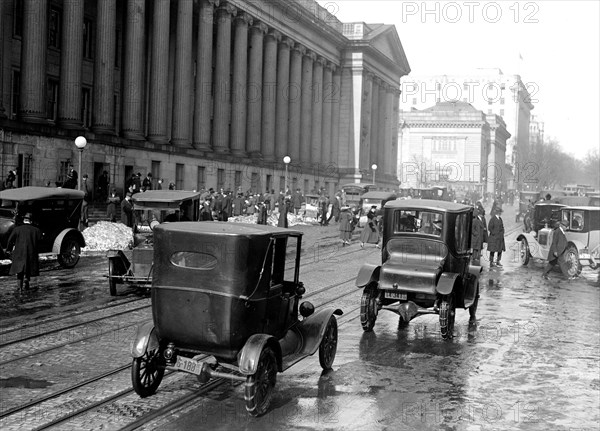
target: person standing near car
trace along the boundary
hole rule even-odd
[[[343,206],[340,208],[339,221],[339,225],[340,235],[343,245],[350,245],[350,242],[353,228],[352,225],[353,215],[348,206]]]
[[[471,241],[473,250],[473,264],[480,265],[481,251],[483,248],[483,244],[488,242],[488,233],[485,227],[484,220],[483,216],[479,212],[476,207],[473,214],[472,237]]]
[[[129,227],[133,227],[133,220],[134,214],[132,201],[132,194],[128,191],[125,198],[121,203],[121,222]]]
[[[39,261],[38,244],[42,238],[42,234],[41,230],[32,224],[32,213],[26,213],[23,219],[23,223],[15,227],[8,239],[7,246],[7,250],[12,250],[12,262],[9,275],[17,275],[20,289],[29,289],[30,277],[39,275]]]
[[[500,207],[496,207],[493,211],[488,226],[489,231],[488,238],[488,250],[490,253],[490,267],[496,267],[494,266],[502,267],[501,261],[502,253],[505,249],[504,232],[504,226],[500,215],[503,211]],[[494,256],[497,252],[497,260],[494,262]]]
[[[121,202],[120,196],[117,193],[115,187],[112,187],[111,192],[107,199],[107,215],[108,219],[112,222],[116,222],[117,205]]]
[[[83,179],[82,190],[84,193],[84,195],[82,203],[82,207],[81,222],[84,227],[88,227],[89,207],[89,203],[91,199],[90,191],[88,181],[88,175],[84,174],[82,178]]]
[[[564,253],[567,247],[567,240],[565,230],[567,226],[565,221],[561,220],[556,226],[552,234],[552,240],[548,255],[548,262],[546,265],[542,274],[542,278],[549,280],[549,273],[551,269],[559,263],[559,260]]]

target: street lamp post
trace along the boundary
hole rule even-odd
[[[288,189],[288,166],[291,161],[291,159],[289,156],[285,156],[283,159],[283,161],[285,165],[285,191],[283,192],[287,193]]]
[[[378,168],[377,164],[372,164],[371,169],[372,167],[373,175],[373,184],[375,184],[375,177],[377,168]]]
[[[79,136],[75,139],[75,143],[76,147],[80,150],[79,157],[79,162],[78,167],[79,171],[78,173],[78,177],[77,190],[81,190],[82,165],[82,154],[84,149],[87,144],[87,139],[83,136]]]

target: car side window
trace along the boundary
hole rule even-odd
[[[461,254],[467,252],[469,243],[469,236],[467,230],[467,213],[457,215],[455,223],[455,248],[457,253]]]
[[[579,211],[573,211],[571,214],[571,219],[570,230],[575,231],[582,231],[584,228],[584,220],[583,213]]]

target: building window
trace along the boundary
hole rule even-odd
[[[177,163],[179,164],[176,164],[176,177],[175,181],[176,189],[179,190],[184,190],[184,166],[185,165]]]
[[[242,172],[240,171],[235,171],[234,174],[234,187],[236,192],[237,192],[241,191],[242,181]]]
[[[505,98],[500,98],[500,103],[501,105],[505,104]]]
[[[291,190],[295,191],[298,187],[298,180],[295,176],[293,179],[292,177],[292,185]]]
[[[153,189],[157,189],[157,180],[161,178],[160,175],[161,175],[160,166],[161,162],[159,161],[152,160],[151,163],[151,172],[153,177],[152,182]]]
[[[84,19],[83,32],[83,58],[88,59],[93,59],[93,38],[92,21],[89,19]]]
[[[218,169],[217,172],[217,191],[221,192],[220,191],[225,188],[225,170],[223,169]]]
[[[91,119],[92,115],[91,114],[92,106],[91,97],[92,99],[91,93],[91,89],[84,87],[82,90],[82,114],[81,116],[83,124],[82,123],[83,127],[87,128],[91,127]]]
[[[441,90],[441,83],[437,83],[437,89],[438,91]]]
[[[505,89],[505,83],[501,83],[500,85],[500,89],[503,90]]]
[[[266,175],[266,191],[269,191],[274,188],[273,185],[273,179],[272,175]],[[258,190],[258,192],[261,192],[261,190]]]
[[[285,176],[281,176],[280,178],[279,187],[280,191],[285,191]]]
[[[47,98],[47,119],[54,121],[56,121],[58,116],[58,95],[59,81],[54,79],[48,79]]]
[[[11,107],[11,114],[13,119],[17,118],[20,106],[20,71],[14,70],[12,74],[12,84]]]
[[[309,188],[309,181],[310,180],[306,179],[304,181],[304,194],[309,193],[310,189]]]
[[[48,46],[56,49],[60,49],[61,39],[61,10],[53,6],[50,9],[49,17],[48,30]]]
[[[60,166],[59,164],[57,183],[62,184],[66,181],[67,175],[69,171],[69,166],[72,162],[68,159],[63,161],[60,161]]]
[[[488,109],[488,115],[491,115],[493,113],[492,110],[493,109]]]
[[[492,105],[493,103],[493,102],[490,98],[488,101],[488,105]]]
[[[259,189],[260,182],[260,178],[258,173],[252,173],[251,176],[251,189],[252,193],[256,193]]]
[[[315,180],[315,184],[314,188],[315,192],[319,193],[320,191],[320,185],[318,180]]]
[[[500,109],[500,116],[504,116],[505,110],[504,109]]]
[[[205,189],[206,185],[205,168],[204,166],[198,166],[197,171],[197,190]]]
[[[23,31],[23,26],[24,4],[24,0],[14,0],[13,24],[13,36],[18,38],[22,37]]]
[[[32,168],[31,170],[32,164],[32,155],[24,155],[23,159],[22,157],[23,162],[22,167],[22,182],[21,186],[25,187],[26,186],[31,186]]]
[[[412,105],[416,105],[417,103],[417,98],[413,98],[412,101]]]

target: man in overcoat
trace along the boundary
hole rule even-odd
[[[542,278],[549,279],[549,273],[552,268],[558,264],[560,259],[564,253],[567,247],[567,239],[565,234],[566,224],[562,219],[557,225],[553,231],[552,236],[552,240],[547,259],[548,259],[548,263],[546,265],[542,274]]]
[[[492,211],[492,215],[488,224],[489,233],[488,238],[488,250],[490,253],[490,267],[499,266],[497,267],[502,267],[501,261],[502,253],[505,249],[504,232],[504,227],[503,222],[500,216],[502,209],[498,207]],[[497,252],[497,260],[494,262],[494,256]]]
[[[480,214],[477,208],[475,207],[473,215],[472,237],[471,241],[473,250],[473,264],[480,265],[481,251],[483,248],[483,244],[488,242],[488,234],[487,230],[485,226],[485,221],[484,217]]]
[[[23,219],[23,224],[16,226],[9,237],[7,244],[7,250],[12,250],[12,262],[9,275],[17,275],[20,289],[28,289],[31,276],[39,276],[39,264],[38,245],[42,238],[42,234],[41,230],[32,224],[32,213],[26,213]]]
[[[121,222],[129,227],[133,227],[134,220],[133,203],[131,202],[132,196],[131,192],[127,192],[125,199],[121,203]]]

